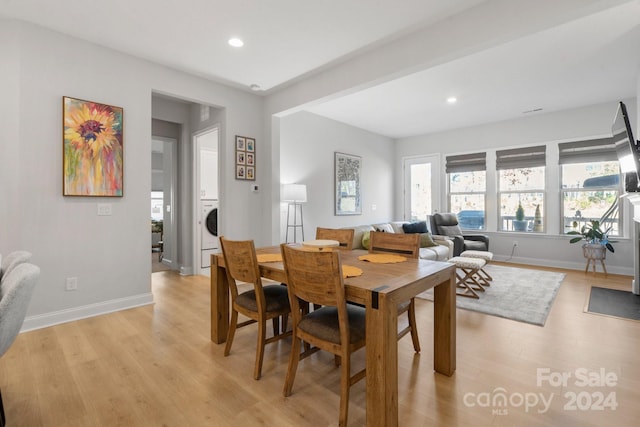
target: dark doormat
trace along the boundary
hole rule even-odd
[[[597,287],[592,287],[591,289],[587,312],[606,315],[634,320],[640,320],[640,295],[636,295],[631,292]]]

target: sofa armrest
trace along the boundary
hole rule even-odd
[[[444,246],[448,248],[448,254],[447,259],[451,259],[453,256],[454,248],[454,244],[453,240],[445,236],[441,236],[437,235],[439,236],[432,236],[435,243],[439,245]]]

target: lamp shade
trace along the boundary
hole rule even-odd
[[[292,202],[301,203],[307,201],[307,190],[306,185],[302,184],[284,184],[282,192],[282,201],[288,202]]]

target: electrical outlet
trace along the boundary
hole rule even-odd
[[[78,281],[77,277],[70,277],[66,279],[66,291],[73,291],[77,290]]]
[[[517,247],[518,245],[518,241],[513,241],[513,247]]]
[[[112,205],[109,203],[99,203],[97,206],[97,215],[100,216],[111,216],[112,214]]]

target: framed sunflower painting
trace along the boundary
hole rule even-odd
[[[123,108],[72,98],[64,96],[63,101],[63,196],[72,196],[123,197]]]

